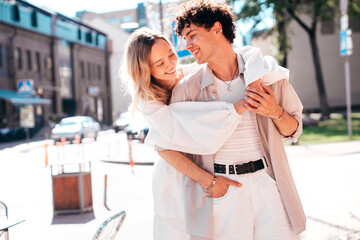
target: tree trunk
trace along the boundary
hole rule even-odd
[[[277,27],[278,33],[279,51],[281,58],[279,59],[280,65],[286,68],[287,66],[287,41],[286,24],[284,18],[278,17],[277,20]]]
[[[328,105],[326,92],[325,88],[324,83],[321,66],[318,48],[316,40],[316,28],[307,33],[309,33],[309,38],[311,47],[312,57],[313,58],[316,77],[316,80],[318,91],[320,103],[320,108],[322,115],[323,118],[328,118],[329,116],[329,107]]]

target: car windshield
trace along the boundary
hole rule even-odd
[[[64,121],[66,122],[61,122],[60,125],[63,126],[68,126],[73,125],[80,124],[80,122],[68,121]]]

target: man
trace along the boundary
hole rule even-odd
[[[186,47],[203,67],[179,83],[174,89],[171,101],[211,101],[218,100],[234,102],[244,98],[244,106],[247,110],[241,115],[242,119],[236,130],[221,149],[213,155],[193,156],[194,163],[209,174],[203,178],[198,177],[203,174],[186,162],[181,162],[182,156],[171,150],[159,151],[160,155],[176,168],[189,177],[184,182],[186,227],[191,239],[242,239],[246,240],[257,239],[270,239],[283,240],[299,239],[298,234],[304,230],[306,220],[296,188],[293,181],[281,138],[296,138],[302,133],[302,123],[301,119],[302,105],[292,87],[286,79],[278,81],[269,86],[259,84],[255,87],[245,86],[246,77],[242,74],[248,65],[241,54],[237,55],[231,47],[235,34],[235,27],[230,9],[226,4],[208,0],[193,0],[184,4],[182,11],[176,18],[176,32],[187,41]],[[228,182],[227,179],[239,182],[243,185],[236,189],[234,182]]]

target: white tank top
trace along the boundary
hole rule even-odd
[[[260,140],[255,123],[255,113],[254,113],[247,110],[241,114],[242,119],[239,123],[236,130],[234,132],[222,147],[215,155],[215,162],[218,163],[228,164],[243,163],[260,159],[263,155]],[[221,101],[225,101],[235,103],[244,98],[245,84],[244,79],[239,77],[233,80],[232,82],[228,81],[225,82],[215,77],[214,78],[214,86]],[[227,90],[230,82],[231,91]]]

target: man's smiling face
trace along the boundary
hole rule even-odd
[[[206,29],[203,27],[199,27],[193,24],[188,25],[190,26],[183,28],[182,35],[186,41],[186,48],[196,59],[198,64],[209,62],[210,59],[213,52],[216,48],[216,44],[214,32],[214,28]]]

